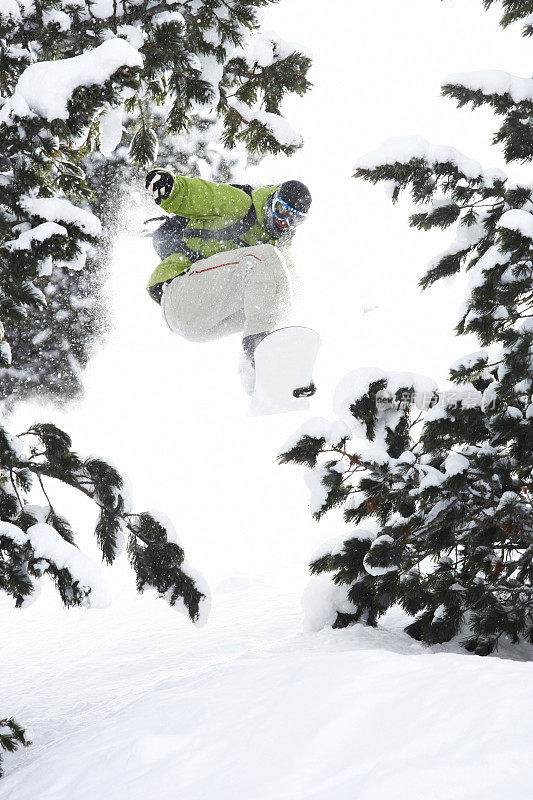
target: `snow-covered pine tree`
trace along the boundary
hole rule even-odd
[[[322,418],[311,418],[282,447],[279,458],[281,464],[292,463],[307,466],[306,482],[311,492],[310,510],[317,521],[334,508],[342,508],[345,522],[359,526],[348,535],[344,534],[333,542],[329,542],[316,554],[310,566],[312,573],[333,572],[333,580],[343,591],[336,596],[337,605],[324,611],[333,627],[343,627],[359,620],[375,627],[380,616],[394,603],[403,601],[402,591],[406,588],[405,577],[416,571],[427,556],[427,548],[412,530],[413,516],[417,508],[415,493],[420,484],[429,482],[438,471],[431,465],[417,459],[413,429],[439,400],[434,382],[418,374],[387,372],[376,368],[355,370],[344,377],[337,388],[334,406],[339,419],[333,422]]]
[[[29,311],[25,326],[5,324],[14,351],[12,369],[0,371],[0,394],[6,406],[38,390],[39,395],[70,399],[80,391],[82,371],[94,346],[94,338],[106,328],[106,301],[100,291],[108,259],[122,182],[135,182],[135,166],[147,166],[155,157],[161,141],[160,163],[167,161],[187,174],[194,174],[202,164],[204,176],[224,180],[231,178],[231,158],[208,146],[215,136],[233,147],[239,141],[258,154],[265,152],[291,152],[301,142],[278,113],[285,92],[304,93],[309,85],[306,78],[309,60],[296,46],[286,45],[273,34],[260,33],[260,8],[273,0],[228,4],[222,0],[145,4],[48,0],[30,5],[5,0],[0,9],[6,45],[0,57],[3,85],[11,91],[24,68],[38,55],[39,60],[76,56],[108,39],[111,33],[128,41],[144,55],[138,90],[126,102],[125,116],[121,105],[103,112],[89,131],[88,145],[80,150],[93,194],[89,205],[105,225],[96,250],[88,259],[85,270],[77,273],[57,267],[46,281],[47,304],[37,312]],[[92,149],[99,146],[106,156]]]
[[[1,407],[4,412],[10,411],[16,403],[30,397],[60,402],[72,400],[82,392],[83,370],[98,339],[106,330],[106,317],[97,264],[93,258],[89,258],[84,270],[76,271],[57,266],[47,281],[45,289],[46,306],[40,310],[29,309],[23,325],[6,321],[5,331],[12,348],[12,362],[9,368],[0,369],[0,389]]]
[[[153,3],[112,2],[108,0],[46,0],[33,4],[18,4],[16,0],[2,0],[2,20],[10,20],[3,57],[11,88],[26,64],[36,59],[71,58],[97,46],[112,37],[123,38],[143,55],[143,64],[137,89],[126,101],[126,109],[136,117],[137,124],[131,147],[134,162],[145,166],[153,161],[157,151],[157,136],[152,123],[152,104],[165,106],[166,133],[177,134],[188,129],[194,111],[215,111],[223,122],[225,143],[232,147],[237,140],[244,141],[252,152],[292,153],[302,142],[280,115],[280,105],[287,92],[305,93],[310,85],[306,76],[311,61],[296,46],[285,43],[273,33],[260,32],[261,9],[275,0],[194,0],[161,1]],[[103,152],[111,152],[121,139],[122,106],[104,110],[90,135],[100,137]]]
[[[0,226],[1,232],[0,313],[3,318],[24,324],[28,308],[40,309],[47,300],[37,283],[49,275],[54,264],[79,269],[96,243],[102,226],[91,211],[74,204],[69,196],[81,203],[90,195],[76,149],[102,108],[117,104],[124,92],[136,90],[142,59],[137,50],[122,39],[110,39],[92,50],[71,59],[37,62],[27,67],[0,110],[0,135],[3,146],[0,155]],[[152,586],[170,603],[186,610],[191,619],[199,620],[207,604],[207,592],[184,562],[184,554],[170,522],[160,515],[132,512],[120,473],[108,463],[97,458],[82,459],[72,450],[69,436],[52,425],[39,423],[17,436],[0,424],[0,590],[12,595],[18,607],[34,592],[36,578],[46,573],[54,580],[64,605],[101,605],[105,599],[95,567],[74,544],[73,530],[52,504],[49,479],[54,478],[92,499],[100,510],[95,532],[104,560],[111,564],[121,552],[124,531],[128,537],[128,552],[139,590]],[[11,720],[2,720],[0,747],[8,750],[23,742],[20,730]],[[9,365],[12,352],[1,328],[0,357],[3,366]],[[44,505],[36,505],[29,495],[32,487],[42,490]]]
[[[356,530],[351,537],[318,554],[311,566],[312,572],[332,572],[334,582],[346,589],[346,597],[333,611],[331,621],[340,627],[363,618],[371,624],[395,602],[416,619],[405,629],[411,636],[428,644],[444,642],[458,636],[467,650],[483,655],[491,653],[502,639],[533,641],[533,194],[530,183],[512,183],[501,169],[483,170],[480,164],[450,147],[434,147],[421,138],[404,138],[385,142],[380,149],[357,162],[356,176],[375,183],[387,181],[394,201],[407,189],[419,210],[409,219],[412,226],[425,230],[455,226],[455,239],[449,248],[433,260],[421,282],[423,289],[463,268],[469,275],[469,292],[456,332],[475,334],[485,350],[462,357],[451,368],[450,377],[457,391],[433,397],[418,430],[409,420],[409,381],[391,375],[347,377],[338,396],[337,411],[349,426],[349,435],[332,434],[325,421],[305,429],[282,450],[281,461],[310,465],[318,499],[314,509],[317,516],[343,503],[345,520],[359,523],[374,517],[371,531]],[[506,161],[533,159],[532,115],[533,80],[491,71],[448,77],[442,91],[474,106],[488,103],[506,118],[495,139],[503,143]],[[505,23],[523,18],[531,35],[531,2],[506,2]],[[349,440],[353,429],[368,440],[364,448]],[[380,391],[393,398],[393,408],[380,408]]]

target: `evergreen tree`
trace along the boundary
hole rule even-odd
[[[95,533],[104,562],[112,564],[124,549],[124,532],[128,535],[127,551],[137,578],[137,589],[142,592],[147,587],[155,588],[172,606],[181,601],[193,621],[199,620],[201,602],[205,597],[183,566],[184,554],[170,523],[149,513],[136,514],[130,508],[122,477],[112,465],[94,456],[83,460],[72,450],[70,438],[54,425],[38,423],[19,436],[13,436],[2,429],[0,436],[2,467],[0,486],[0,589],[13,597],[18,608],[33,594],[35,579],[47,573],[54,581],[65,606],[82,605],[97,606],[106,601],[99,584],[97,571],[92,563],[75,545],[74,534],[67,520],[58,513],[51,501],[47,480],[53,478],[76,489],[93,501],[99,510]],[[46,505],[40,506],[28,502],[28,494],[34,485],[40,487]]]
[[[188,130],[192,115],[200,109],[207,111],[215,110],[224,124],[224,143],[231,147],[240,139],[253,152],[292,153],[302,142],[280,115],[280,105],[287,92],[305,93],[309,86],[306,75],[310,64],[309,58],[271,33],[260,33],[260,9],[276,0],[204,0],[144,3],[88,0],[72,3],[67,0],[44,0],[21,7],[13,0],[1,12],[6,36],[0,65],[10,91],[24,68],[38,55],[39,60],[74,57],[114,37],[123,38],[142,54],[143,64],[136,89],[125,101],[127,111],[135,116],[136,124],[131,147],[134,162],[144,166],[152,163],[157,153],[158,139],[153,123],[152,106],[165,106],[165,133],[176,134]],[[122,111],[120,105],[114,109],[104,109],[90,133],[91,140],[102,136],[106,152],[120,141]]]
[[[530,184],[511,182],[502,170],[483,170],[480,164],[450,147],[434,147],[422,139],[407,138],[385,142],[379,150],[358,161],[356,176],[374,183],[388,181],[395,202],[402,191],[409,191],[418,211],[409,218],[412,226],[424,230],[455,226],[455,239],[449,248],[433,260],[421,282],[422,289],[463,269],[469,273],[469,294],[456,333],[474,333],[486,349],[460,358],[451,366],[450,377],[457,391],[439,393],[421,380],[393,374],[351,374],[339,389],[337,410],[348,426],[340,439],[324,421],[306,428],[284,448],[280,461],[307,464],[312,470],[318,494],[313,506],[316,517],[342,504],[345,520],[358,525],[372,518],[371,530],[359,530],[319,555],[310,566],[313,572],[333,572],[333,580],[346,588],[349,611],[339,608],[335,624],[340,627],[362,619],[373,625],[392,604],[399,603],[414,619],[405,631],[426,644],[445,642],[458,636],[467,650],[483,655],[491,653],[502,639],[533,641],[533,194]],[[449,77],[443,87],[444,93],[475,106],[487,103],[506,118],[494,140],[504,143],[505,160],[531,161],[533,154],[532,120],[533,80],[490,71]],[[532,3],[506,1],[504,23],[529,18]],[[424,397],[414,415],[422,384]],[[356,435],[368,439],[363,447],[356,441]]]
[[[60,402],[72,400],[82,392],[83,369],[86,365],[95,344],[106,331],[107,319],[106,309],[97,262],[91,257],[82,271],[75,271],[59,267],[54,270],[45,287],[46,306],[39,310],[28,310],[24,324],[6,322],[5,329],[13,351],[11,366],[0,370],[0,395],[3,412],[11,410],[14,404],[32,396],[41,399],[53,399]]]
[[[111,40],[76,58],[29,65],[0,110],[0,136],[4,145],[0,154],[0,216],[2,269],[0,275],[0,313],[3,318],[24,325],[28,308],[42,309],[47,298],[37,283],[48,275],[53,265],[81,268],[88,252],[98,242],[100,221],[87,209],[74,204],[67,195],[81,203],[90,195],[74,144],[82,138],[102,108],[117,103],[124,91],[135,90],[142,61],[137,51],[122,39]],[[100,511],[95,533],[104,559],[111,564],[121,552],[123,530],[128,533],[128,553],[137,577],[138,590],[153,586],[170,604],[185,607],[192,620],[198,619],[205,595],[184,563],[184,554],[170,524],[147,513],[134,514],[123,492],[121,475],[111,466],[98,458],[82,459],[72,450],[69,436],[51,425],[38,423],[19,437],[0,427],[0,590],[12,595],[18,607],[34,590],[34,579],[46,573],[55,581],[64,605],[101,604],[102,598],[93,566],[75,546],[73,533],[67,521],[54,509],[46,482],[51,477],[75,488],[94,500]],[[23,731],[10,719],[1,728],[1,748],[10,750],[24,742]],[[12,351],[1,327],[0,358],[3,366],[9,366]],[[28,501],[32,486],[41,487],[46,503],[41,508]]]

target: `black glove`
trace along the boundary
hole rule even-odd
[[[148,172],[146,176],[146,180],[145,184],[147,189],[152,193],[155,203],[159,205],[171,195],[174,185],[174,180],[171,174],[167,171],[155,169]]]

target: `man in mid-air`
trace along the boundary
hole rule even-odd
[[[254,350],[261,340],[286,319],[291,305],[291,283],[286,263],[287,251],[296,229],[305,220],[311,204],[311,194],[304,184],[296,180],[286,181],[277,186],[253,187],[209,182],[203,179],[174,176],[169,170],[156,168],[147,173],[146,185],[156,203],[166,212],[173,214],[155,234],[154,245],[163,259],[151,276],[148,287],[149,294],[161,305],[164,318],[171,330],[192,341],[208,341],[238,332],[243,332],[243,349],[250,368],[254,367]]]

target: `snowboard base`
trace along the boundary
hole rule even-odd
[[[309,409],[309,398],[314,392],[312,373],[321,342],[319,334],[310,328],[299,326],[292,326],[279,329],[271,333],[260,342],[255,351],[255,385],[249,412],[254,415],[265,415]]]

